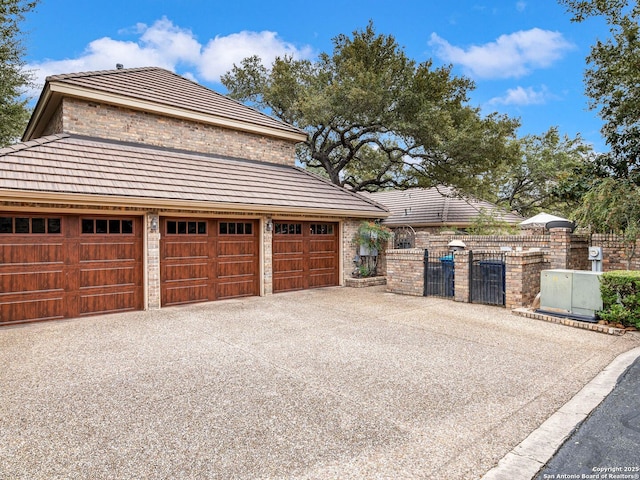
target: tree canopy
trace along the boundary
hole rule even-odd
[[[582,22],[591,17],[603,18],[609,27],[611,38],[596,41],[586,59],[588,67],[585,73],[585,90],[589,100],[589,107],[597,111],[604,123],[601,132],[611,150],[598,156],[596,162],[576,176],[583,185],[585,193],[582,199],[582,206],[574,213],[580,224],[591,227],[593,231],[622,233],[629,242],[635,245],[636,236],[640,233],[640,130],[640,8],[636,1],[622,0],[559,0],[574,15],[572,21]]]
[[[585,84],[590,108],[596,110],[604,122],[601,132],[611,150],[608,154],[600,156],[600,160],[614,178],[626,178],[640,186],[640,81],[640,7],[635,1],[623,0],[592,1],[578,0],[560,0],[573,14],[573,21],[582,22],[591,17],[599,17],[605,20],[610,30],[610,38],[596,41],[586,59],[588,67],[585,73]]]
[[[483,196],[510,211],[514,211],[526,217],[545,211],[566,215],[577,207],[579,196],[585,192],[575,180],[576,173],[594,161],[594,154],[591,147],[584,142],[579,135],[573,138],[560,134],[557,127],[551,127],[548,131],[540,135],[527,135],[514,141],[517,145],[519,151],[518,160],[494,172],[484,188],[493,190]]]
[[[32,80],[31,74],[24,69],[25,63],[23,59],[24,49],[20,32],[20,25],[25,13],[35,8],[37,1],[11,0],[0,0],[0,147],[13,143],[19,137],[27,122],[30,114],[27,104],[27,100],[23,97],[24,89]]]
[[[251,103],[275,116],[308,132],[308,140],[298,148],[298,160],[308,168],[327,176],[334,183],[358,191],[394,187],[449,185],[464,191],[473,190],[487,174],[506,161],[512,161],[516,151],[511,141],[519,124],[516,120],[496,114],[481,116],[479,109],[468,105],[468,94],[475,86],[470,79],[453,75],[450,67],[434,67],[431,60],[418,64],[407,56],[393,36],[377,34],[371,22],[365,29],[353,32],[352,36],[340,35],[333,38],[333,54],[322,53],[316,61],[276,58],[272,65],[266,67],[258,56],[248,57],[221,78],[232,98]]]

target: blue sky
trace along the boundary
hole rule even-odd
[[[581,24],[571,23],[569,14],[554,0],[449,0],[400,0],[392,1],[372,0],[307,2],[303,1],[191,0],[110,0],[106,2],[63,0],[40,0],[37,9],[28,15],[23,26],[28,65],[35,73],[41,87],[47,75],[114,68],[117,62],[129,67],[154,65],[164,67],[224,93],[218,77],[247,55],[258,54],[268,63],[277,55],[291,54],[299,58],[315,58],[319,52],[332,52],[332,37],[365,28],[370,19],[378,32],[393,35],[409,56],[418,62],[432,59],[436,65],[453,64],[455,73],[475,80],[476,88],[471,94],[470,104],[482,108],[483,113],[497,112],[520,118],[522,124],[519,135],[540,134],[552,126],[572,137],[579,134],[601,152],[606,148],[599,132],[601,125],[595,111],[589,111],[584,93],[583,75],[590,46],[599,38],[606,38],[608,31],[601,21],[591,20]]]

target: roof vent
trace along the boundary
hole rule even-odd
[[[118,63],[117,65],[116,63],[116,69],[120,70],[124,68],[123,64]]]

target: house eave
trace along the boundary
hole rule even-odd
[[[206,212],[216,212],[223,211],[233,213],[283,214],[318,215],[348,218],[385,218],[389,214],[381,211],[357,211],[345,209],[337,209],[267,205],[202,201],[176,200],[159,198],[93,195],[65,193],[43,192],[37,192],[21,190],[2,190],[0,194],[0,202],[30,204],[39,204],[66,205],[74,207],[82,207],[149,210],[196,210]],[[10,210],[12,205],[5,205],[0,208],[6,210]]]

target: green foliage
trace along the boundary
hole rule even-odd
[[[507,235],[516,234],[518,230],[517,226],[509,223],[501,218],[493,212],[490,212],[483,208],[474,219],[471,226],[467,230],[468,233],[472,235]]]
[[[360,246],[365,246],[372,250],[374,249],[380,251],[387,245],[388,240],[392,237],[393,233],[389,228],[377,222],[369,221],[363,221],[359,226],[354,239],[355,243]]]
[[[407,56],[393,36],[378,35],[370,22],[366,28],[351,35],[339,35],[333,39],[333,53],[321,53],[317,61],[295,60],[289,57],[277,58],[268,69],[257,56],[247,58],[221,78],[231,97],[247,102],[307,131],[309,138],[297,151],[299,161],[309,169],[322,169],[333,183],[359,191],[395,187],[453,185],[464,191],[482,182],[487,174],[514,157],[515,150],[509,141],[514,138],[518,121],[496,114],[482,117],[478,108],[467,106],[468,94],[474,87],[472,80],[452,75],[451,67],[433,67],[431,60],[418,64]]]
[[[493,191],[484,197],[493,201],[508,210],[517,212],[526,218],[543,211],[548,211],[562,215],[569,214],[578,203],[578,198],[568,192],[575,193],[574,179],[576,170],[592,160],[593,154],[592,149],[578,136],[571,138],[559,134],[557,127],[553,127],[541,135],[528,135],[513,142],[518,150],[518,161],[504,165],[502,169],[495,172],[486,187],[493,187]]]
[[[579,226],[588,226],[593,233],[615,233],[621,235],[624,241],[626,258],[629,266],[636,253],[636,240],[640,233],[640,187],[628,180],[616,179],[609,177],[598,181],[583,197],[582,204],[575,212],[575,218]]]
[[[603,273],[601,280],[600,288],[603,302],[603,310],[599,312],[599,317],[602,319],[612,323],[617,323],[627,326],[634,326],[640,329],[640,271],[615,271]]]
[[[35,8],[37,1],[11,0],[0,0],[0,147],[14,143],[20,136],[28,120],[30,112],[27,106],[27,100],[23,98],[24,87],[29,85],[32,79],[31,74],[23,69],[25,64],[23,60],[24,50],[21,39],[19,26],[25,14]]]
[[[602,165],[612,177],[627,179],[640,186],[640,119],[640,36],[640,7],[635,1],[623,0],[560,0],[573,14],[573,21],[581,22],[590,17],[599,17],[605,20],[610,29],[611,37],[603,41],[599,40],[591,47],[591,51],[587,59],[588,67],[585,73],[586,93],[590,100],[589,107],[598,111],[599,115],[605,122],[601,131],[612,152],[602,155],[599,159]]]

